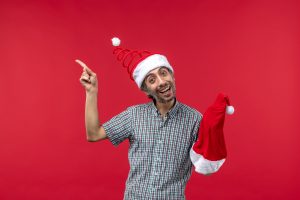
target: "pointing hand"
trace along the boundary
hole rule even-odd
[[[83,70],[83,71],[79,80],[81,84],[82,84],[86,91],[87,92],[98,92],[98,84],[96,72],[95,74],[86,64],[81,61],[77,59],[77,60],[74,61],[78,63],[78,64],[82,66]]]

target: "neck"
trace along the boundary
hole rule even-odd
[[[173,99],[169,102],[163,103],[159,102],[155,102],[157,103],[155,104],[158,110],[163,117],[164,117],[169,110],[173,107],[176,101],[175,102],[175,98]]]

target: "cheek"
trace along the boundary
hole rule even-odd
[[[168,80],[168,83],[173,86],[175,87],[175,79],[170,78],[172,79]]]
[[[152,93],[156,91],[156,87],[153,85],[148,85],[147,90],[148,88],[148,92]]]

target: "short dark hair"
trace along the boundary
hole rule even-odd
[[[148,90],[147,86],[145,82],[145,78],[143,81],[140,89],[145,92],[147,93],[148,98],[154,101],[155,101],[154,97],[152,95],[148,94]]]

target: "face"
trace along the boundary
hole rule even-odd
[[[158,102],[163,103],[167,103],[171,101],[176,97],[176,93],[175,80],[173,76],[166,67],[161,67],[153,70],[148,73],[144,81],[146,88],[146,93],[151,96]]]

